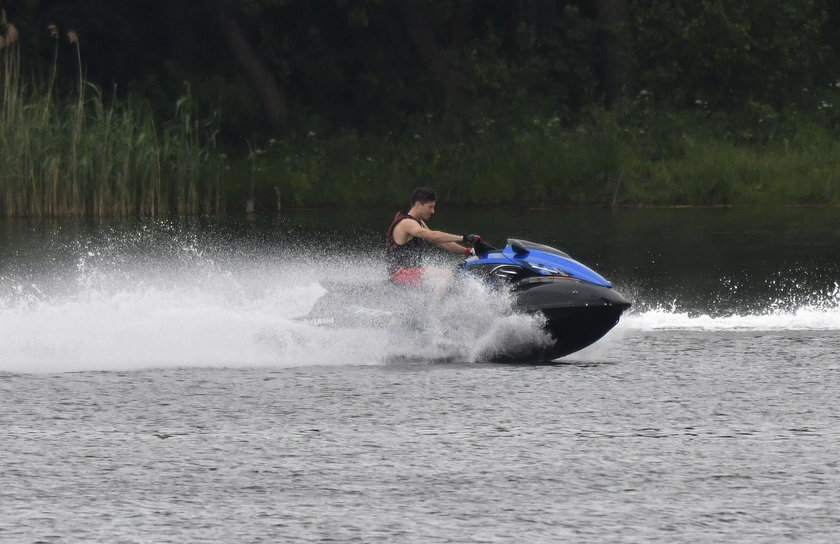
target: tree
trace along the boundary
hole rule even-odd
[[[232,54],[241,67],[245,75],[254,87],[262,103],[269,125],[276,136],[281,136],[286,134],[288,130],[288,99],[284,88],[267,62],[260,57],[254,46],[248,39],[239,20],[243,15],[234,8],[228,0],[215,0],[215,7],[217,19],[221,32]]]
[[[626,98],[631,63],[632,59],[630,35],[628,25],[628,17],[627,0],[597,0],[597,15],[601,46],[601,77],[604,95],[605,103],[608,108],[620,107]]]
[[[748,2],[732,2],[728,0],[647,0],[630,3],[635,50],[639,60],[639,83],[658,97],[660,105],[666,102],[681,107],[703,103],[715,110],[736,110],[760,103],[776,108],[786,107],[801,100],[805,89],[812,89],[826,81],[827,63],[831,51],[825,30],[829,17],[827,0],[756,0]]]
[[[462,59],[462,49],[468,36],[473,15],[473,2],[469,0],[455,0],[450,5],[448,20],[443,20],[449,25],[444,29],[439,29],[435,23],[432,11],[434,6],[422,0],[400,0],[400,11],[402,26],[429,74],[443,88],[447,112],[458,112],[469,94],[471,77]],[[448,43],[442,43],[437,37],[439,30],[444,30]]]

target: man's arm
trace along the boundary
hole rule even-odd
[[[399,243],[401,238],[406,241],[407,236],[400,236],[404,234],[419,238],[435,244],[445,249],[462,252],[467,249],[455,243],[463,240],[463,236],[429,229],[422,226],[415,221],[407,220],[403,220],[394,228],[394,239]]]
[[[463,254],[470,249],[457,243],[451,242],[446,242],[442,243],[435,244],[442,248],[450,251],[459,253]]]

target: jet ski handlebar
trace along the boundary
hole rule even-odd
[[[496,247],[480,238],[474,245],[473,247],[477,255],[484,255],[491,252],[498,251]]]

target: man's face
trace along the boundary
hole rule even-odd
[[[419,203],[420,209],[420,215],[419,219],[426,221],[430,219],[435,212],[435,201],[424,203]]]

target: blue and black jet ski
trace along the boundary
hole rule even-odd
[[[505,247],[500,250],[482,242],[475,245],[475,255],[466,259],[462,268],[463,273],[477,276],[497,287],[509,289],[514,296],[516,310],[531,313],[540,313],[544,316],[545,328],[555,342],[530,355],[534,359],[551,360],[576,352],[596,342],[617,324],[623,312],[632,304],[616,291],[608,280],[564,252],[549,246],[518,239],[508,239]]]
[[[457,269],[463,276],[476,277],[493,287],[509,292],[513,301],[512,311],[540,315],[545,331],[551,335],[550,341],[531,346],[519,346],[510,351],[496,351],[486,360],[512,362],[535,362],[552,360],[575,352],[596,342],[617,324],[621,315],[632,304],[613,289],[609,281],[559,249],[519,239],[509,239],[502,250],[480,241],[474,245],[474,255],[467,258]],[[315,325],[345,327],[366,327],[378,329],[392,329],[395,323],[403,325],[417,319],[414,310],[429,294],[417,288],[396,285],[388,281],[354,281],[347,279],[339,282],[321,282],[327,292],[302,320]]]

